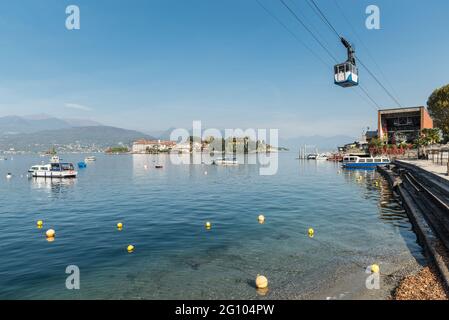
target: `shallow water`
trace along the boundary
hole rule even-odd
[[[0,298],[49,299],[63,298],[174,299],[213,299],[300,298],[315,292],[324,299],[330,284],[347,272],[362,274],[370,263],[393,264],[398,256],[421,260],[422,253],[406,215],[376,171],[344,171],[335,163],[296,160],[293,153],[281,153],[278,174],[271,176],[259,176],[258,165],[241,165],[237,167],[218,167],[207,165],[171,165],[166,155],[124,155],[116,156],[98,155],[96,162],[81,170],[77,179],[61,181],[27,179],[25,170],[44,159],[33,156],[13,156],[13,160],[0,161],[0,213],[2,254],[0,258]],[[81,290],[66,290],[67,265],[78,265],[81,273]],[[257,274],[265,274],[269,280],[269,292],[264,296],[255,290],[253,282]],[[43,235],[48,228],[56,229],[56,240],[50,244]],[[79,162],[85,155],[65,155],[63,160]],[[265,224],[258,224],[257,217],[262,212],[266,218]],[[313,240],[306,235],[309,227],[316,229]],[[125,250],[128,244],[135,245],[135,252],[130,254]],[[38,219],[44,220],[44,229],[35,228]],[[122,231],[117,231],[116,224],[119,220],[125,225]],[[205,221],[211,221],[212,229],[208,231],[204,228]],[[351,291],[359,290],[365,283],[356,283]],[[164,169],[154,169],[156,163],[164,163]],[[14,174],[12,179],[5,178],[7,172]]]

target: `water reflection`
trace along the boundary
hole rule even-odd
[[[355,183],[359,185],[363,188],[363,197],[366,199],[370,199],[374,198],[377,202],[379,218],[384,221],[397,227],[405,228],[409,228],[410,224],[409,223],[408,217],[397,196],[395,196],[386,180],[375,170],[370,169],[366,170],[358,169],[345,170],[344,171],[345,180],[349,183]]]
[[[38,189],[46,191],[49,193],[56,195],[64,193],[68,191],[68,189],[73,188],[78,181],[75,179],[51,179],[40,177],[35,177],[30,179],[32,189]]]

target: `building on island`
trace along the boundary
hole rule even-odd
[[[172,141],[151,140],[147,140],[141,139],[142,140],[135,141],[133,144],[132,149],[132,153],[148,153],[167,152],[169,151],[176,146],[176,142]]]
[[[378,132],[379,138],[382,138],[388,141],[388,143],[393,144],[403,142],[411,143],[419,137],[422,130],[429,128],[429,129],[433,128],[433,122],[426,108],[422,106],[418,107],[414,107],[378,110]]]

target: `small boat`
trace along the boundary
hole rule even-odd
[[[369,157],[349,156],[345,156],[343,159],[343,168],[374,168],[378,166],[382,166],[387,165],[390,163],[390,159],[386,157]]]
[[[307,156],[307,160],[316,160],[316,159],[318,155],[316,154],[310,154],[308,155]]]
[[[158,169],[162,169],[163,167],[163,165],[155,165],[155,168]]]
[[[316,155],[315,161],[316,160],[328,160],[328,156],[324,154],[320,154]]]
[[[85,158],[85,162],[91,162],[96,161],[96,157],[94,156],[90,156]]]
[[[238,160],[237,162],[236,158],[223,158],[219,159],[216,159],[212,161],[212,164],[215,165],[232,166],[239,165]]]
[[[33,177],[56,178],[75,178],[77,175],[77,171],[75,171],[73,163],[67,163],[61,162],[59,156],[53,156],[51,159],[49,164],[43,165],[35,165],[31,167],[28,171],[31,175]]]

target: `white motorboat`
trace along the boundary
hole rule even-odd
[[[91,162],[96,161],[96,157],[94,156],[90,156],[85,158],[85,162]]]
[[[316,160],[327,160],[328,158],[329,157],[325,154],[320,154],[316,155],[315,161]]]
[[[231,166],[239,165],[238,161],[234,158],[220,158],[222,159],[217,159],[213,160],[212,164],[214,165]]]
[[[51,159],[49,164],[41,165],[35,165],[31,167],[28,171],[31,175],[33,177],[56,178],[75,178],[77,175],[77,171],[75,171],[74,164],[70,163],[61,162],[59,156],[53,156]]]

